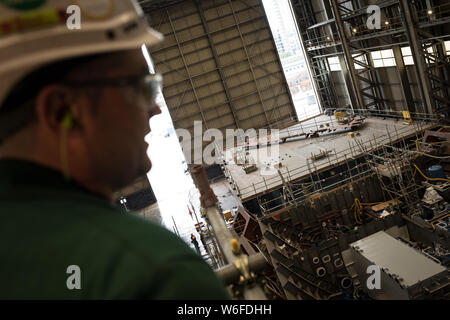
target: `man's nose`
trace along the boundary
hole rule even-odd
[[[154,116],[162,113],[160,106],[157,104],[155,104],[155,106],[149,110],[148,114],[149,118],[153,117]]]

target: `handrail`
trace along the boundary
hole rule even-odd
[[[240,190],[241,199],[246,199],[251,196],[265,192],[280,185],[280,180],[278,176],[273,176],[271,177],[265,177],[254,183],[254,185],[245,187]],[[297,167],[291,168],[285,167],[282,173],[286,181],[290,181],[295,180],[311,172],[306,163]],[[378,137],[374,137],[367,141],[360,143],[366,147],[375,148],[381,144],[392,143],[391,139],[387,133]],[[351,144],[349,147],[338,152],[335,151],[330,157],[334,157],[333,163],[338,164],[345,160],[348,154],[350,154],[355,146]],[[400,138],[403,133],[408,133],[412,127],[406,126],[401,128],[396,132],[397,140]],[[419,128],[410,134],[416,134],[416,132],[423,130],[420,123],[418,123]],[[233,179],[230,174],[231,179]]]

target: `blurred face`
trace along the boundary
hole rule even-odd
[[[89,168],[90,176],[96,180],[106,183],[114,190],[121,188],[131,183],[137,178],[147,173],[151,168],[151,162],[147,155],[148,146],[144,139],[146,135],[150,132],[149,123],[150,118],[162,112],[153,101],[148,101],[136,87],[101,86],[97,88],[97,99],[85,98],[83,103],[93,110],[90,116],[85,119],[83,139],[85,157],[89,160],[87,164]],[[141,50],[137,50],[115,55],[111,62],[113,67],[104,74],[103,79],[112,79],[136,77],[148,74],[148,66]]]

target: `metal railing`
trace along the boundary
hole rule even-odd
[[[314,162],[308,162],[292,168],[287,166],[280,168],[281,176],[288,182],[292,182],[302,177],[314,175],[320,170],[324,169],[329,166],[333,166],[347,162],[360,154],[356,144],[349,141],[349,147],[339,151],[334,150],[329,156],[322,160],[317,161],[318,165]],[[229,169],[225,167],[225,174],[233,186],[242,200],[247,200],[257,195],[279,188],[282,184],[280,177],[276,175],[269,177],[262,177],[257,182],[245,187],[240,188],[233,178]],[[395,131],[391,133],[387,133],[378,137],[374,136],[370,140],[359,143],[366,147],[372,149],[384,144],[389,144],[398,140],[405,136],[414,135],[418,132],[423,131],[426,124],[416,120],[413,124],[414,130],[411,129],[411,126],[405,126],[398,129],[395,126]]]

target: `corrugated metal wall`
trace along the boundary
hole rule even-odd
[[[214,0],[206,1],[190,0],[156,10],[147,13],[151,26],[165,35],[165,41],[159,46],[151,48],[151,54],[157,70],[164,75],[164,87],[163,91],[175,128],[183,128],[193,132],[193,125],[196,120],[202,121],[203,130],[214,128],[222,130],[237,128],[247,129],[252,128],[279,128],[296,121],[296,114],[262,3],[258,0]]]

